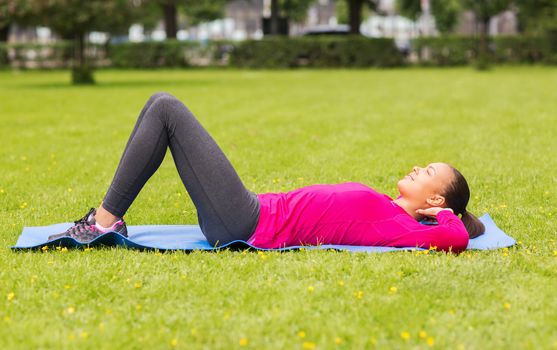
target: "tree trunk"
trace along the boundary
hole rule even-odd
[[[270,27],[270,34],[273,35],[278,35],[279,33],[279,7],[278,0],[271,0],[271,6]]]
[[[0,42],[7,42],[10,30],[10,24],[6,24],[5,26],[1,27],[0,28]]]
[[[72,69],[72,80],[73,84],[94,84],[94,81],[91,67],[88,65],[85,52],[85,33],[76,33],[74,41],[74,63]]]
[[[164,21],[166,36],[167,39],[176,39],[177,33],[177,9],[175,4],[171,3],[164,3],[162,7],[164,15]]]
[[[478,70],[484,70],[488,68],[489,64],[489,50],[488,46],[489,32],[489,27],[490,17],[481,19],[481,26],[479,36],[478,58],[477,65]]]
[[[77,65],[76,63],[77,68],[81,68],[85,66],[86,62],[85,61],[85,35],[82,33],[81,33],[76,34],[77,47],[76,45],[75,58]]]
[[[363,0],[348,0],[349,18],[350,34],[360,34],[361,15]]]

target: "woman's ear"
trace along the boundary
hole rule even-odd
[[[443,196],[436,194],[437,195],[433,195],[427,198],[426,201],[430,206],[435,207],[442,207],[445,205],[446,201],[444,197],[445,196]]]

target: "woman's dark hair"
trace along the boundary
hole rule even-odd
[[[461,219],[468,232],[470,238],[474,238],[484,233],[485,227],[481,221],[472,214],[465,210],[470,197],[470,192],[468,184],[463,175],[455,168],[451,165],[449,165],[453,171],[454,176],[452,182],[446,187],[444,195],[447,207],[451,208],[456,215],[461,214]]]

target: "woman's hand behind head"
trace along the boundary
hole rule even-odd
[[[441,211],[446,210],[451,211],[449,212],[454,213],[454,212],[451,208],[433,207],[429,207],[431,208],[424,209],[420,209],[416,210],[416,212],[417,214],[433,218],[436,218],[437,214]]]

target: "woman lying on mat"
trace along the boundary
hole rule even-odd
[[[80,242],[88,242],[105,233],[112,231],[128,236],[123,216],[147,181],[159,167],[169,147],[181,179],[196,207],[200,228],[211,245],[219,246],[235,240],[244,240],[256,247],[271,248],[299,245],[314,245],[323,244],[437,248],[446,251],[459,252],[466,249],[468,240],[483,233],[483,224],[466,210],[470,195],[468,184],[459,171],[446,163],[433,163],[423,168],[415,166],[410,173],[398,182],[399,195],[395,200],[361,183],[317,184],[282,193],[267,193],[257,194],[246,189],[230,162],[211,136],[182,102],[168,93],[157,93],[149,99],[140,114],[123,153],[111,184],[98,209],[93,208],[65,232],[51,236],[49,240],[69,236]],[[439,225],[423,225],[419,221],[426,218],[435,218]]]

